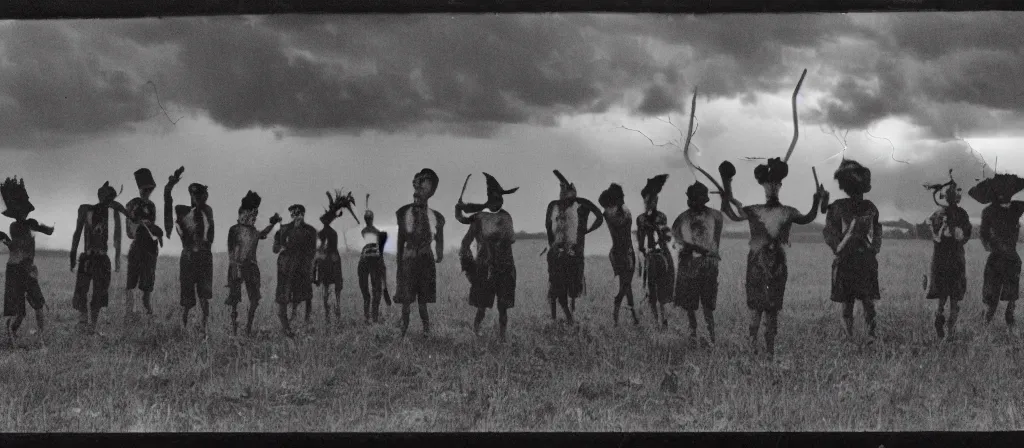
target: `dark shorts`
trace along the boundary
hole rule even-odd
[[[194,251],[183,251],[179,262],[180,298],[180,305],[187,308],[195,307],[197,300],[210,300],[212,296],[212,253],[208,251]]]
[[[127,262],[126,285],[126,289],[131,290],[137,288],[145,292],[152,292],[155,284],[155,276],[158,253],[154,250],[150,250],[133,243],[129,249]]]
[[[397,279],[397,293],[394,301],[401,304],[422,303],[436,303],[436,265],[433,253],[403,260],[400,264]]]
[[[379,256],[363,256],[359,261],[357,269],[358,270],[359,286],[365,301],[371,299],[371,293],[379,301],[381,290],[383,285],[385,268],[384,259]]]
[[[313,276],[313,261],[309,259],[301,259],[288,256],[278,257],[278,275],[275,301],[280,304],[299,303],[312,300],[313,292],[312,280]]]
[[[673,302],[673,291],[675,280],[674,264],[671,256],[668,252],[664,252],[660,250],[649,251],[646,257],[647,263],[645,271],[645,279],[649,301],[662,304]]]
[[[1022,262],[1020,258],[1016,253],[1004,254],[994,252],[989,255],[984,269],[983,302],[990,305],[996,304],[1000,301],[1016,301],[1019,296],[1019,287]]]
[[[29,264],[8,264],[6,270],[4,304],[3,316],[24,316],[26,312],[26,302],[35,310],[41,310],[45,303],[38,281],[38,272],[36,266]]]
[[[613,274],[623,280],[632,280],[635,270],[636,260],[635,253],[631,245],[624,248],[613,248],[610,252],[609,257],[613,271]]]
[[[261,273],[257,263],[248,263],[238,265],[232,264],[229,268],[229,274],[228,283],[229,293],[225,304],[233,306],[241,302],[242,285],[244,284],[250,303],[256,303],[260,301],[261,297]],[[239,272],[231,272],[235,270]]]
[[[484,263],[479,263],[475,268],[473,279],[470,290],[469,301],[470,305],[479,308],[493,308],[496,297],[499,309],[513,308],[515,303],[516,281],[516,269],[514,264],[509,263],[502,266],[489,266]]]
[[[315,266],[313,283],[317,285],[335,285],[340,289],[343,285],[341,256],[338,252],[334,252],[325,255],[324,258],[319,258],[315,260]]]
[[[878,280],[878,263],[875,254],[868,250],[858,252],[849,252],[840,257],[834,257],[831,274],[832,283],[831,288],[831,301],[841,303],[853,302],[857,300],[880,300],[880,294]]]
[[[547,251],[547,256],[549,280],[549,300],[562,297],[577,298],[582,294],[584,277],[584,257],[580,254],[569,255],[567,251],[556,249]]]
[[[687,255],[680,255],[679,260],[678,274],[676,279],[675,298],[675,305],[689,311],[696,311],[699,307],[708,310],[715,310],[717,302],[719,267],[718,260],[707,256],[694,257]]]
[[[78,262],[78,268],[72,303],[75,310],[82,312],[87,312],[89,308],[96,309],[107,307],[109,303],[109,289],[111,281],[111,260],[106,254],[80,254]],[[93,292],[91,303],[87,303],[87,296],[91,284]]]
[[[748,253],[746,282],[745,286],[747,297],[747,305],[749,309],[757,311],[780,311],[783,305],[786,286],[788,278],[788,270],[785,251],[780,247],[754,249]]]

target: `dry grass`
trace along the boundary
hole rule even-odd
[[[0,347],[0,430],[9,431],[603,431],[1010,430],[1023,428],[1021,344],[1005,333],[1003,324],[984,327],[978,298],[984,255],[976,241],[969,244],[969,290],[960,321],[960,339],[951,343],[936,343],[931,325],[934,302],[923,299],[921,281],[931,249],[926,241],[889,241],[881,252],[883,299],[879,306],[880,341],[873,344],[842,342],[838,306],[827,301],[830,255],[824,244],[796,244],[790,249],[791,273],[775,362],[752,356],[746,349],[746,312],[742,290],[746,242],[728,239],[724,249],[718,312],[719,344],[710,349],[687,340],[684,315],[673,309],[670,331],[654,330],[647,307],[640,306],[642,326],[611,327],[612,296],[615,286],[606,257],[590,257],[587,266],[590,294],[578,303],[579,328],[550,323],[544,294],[546,281],[540,241],[517,243],[519,277],[518,302],[511,314],[510,342],[497,344],[493,310],[484,324],[492,331],[480,339],[470,333],[473,310],[463,300],[469,288],[452,255],[439,268],[439,302],[431,308],[434,336],[423,340],[415,310],[408,339],[399,339],[396,307],[386,308],[387,325],[364,327],[352,253],[345,261],[344,320],[340,328],[324,331],[319,300],[315,309],[315,325],[293,340],[280,337],[271,299],[264,299],[258,315],[259,334],[251,338],[230,338],[224,296],[225,258],[216,258],[214,314],[209,338],[177,328],[177,260],[160,259],[155,299],[158,320],[126,331],[120,323],[123,304],[118,286],[100,324],[104,336],[86,337],[74,332],[76,314],[69,305],[74,276],[67,271],[65,255],[49,254],[37,260],[52,318],[45,340],[30,333],[35,324],[29,318],[16,347]],[[274,262],[267,246],[261,249],[265,296],[272,297]],[[666,375],[677,377],[676,392],[662,390]],[[124,271],[115,274],[114,285],[124,285]],[[857,332],[864,333],[859,307]]]

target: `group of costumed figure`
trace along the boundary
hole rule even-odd
[[[599,195],[599,206],[577,195],[577,186],[556,169],[560,195],[546,209],[548,300],[553,321],[560,308],[571,325],[577,301],[585,292],[585,237],[606,222],[613,243],[608,257],[617,282],[612,321],[617,326],[623,298],[634,322],[638,325],[632,282],[637,272],[655,321],[667,327],[666,304],[673,304],[686,311],[691,337],[697,337],[697,310],[701,310],[710,342],[714,344],[721,238],[724,218],[748,222],[750,235],[745,278],[746,304],[750,312],[749,339],[755,353],[763,320],[766,353],[773,355],[788,277],[787,249],[792,226],[810,224],[820,212],[826,214],[823,238],[833,253],[830,300],[841,304],[845,333],[852,337],[854,305],[862,303],[868,336],[876,337],[876,301],[880,300],[877,257],[883,240],[878,208],[863,196],[871,190],[871,170],[855,161],[843,158],[833,177],[847,197],[831,203],[813,168],[815,187],[811,209],[806,213],[781,203],[778,196],[789,171],[788,162],[798,139],[796,99],[805,71],[793,95],[794,136],[784,158],[770,158],[753,169],[753,178],[764,189],[764,203],[744,206],[731,192],[736,169],[728,160],[719,165],[720,182],[689,159],[697,92],[691,103],[690,125],[683,151],[686,162],[718,188],[714,193],[698,180],[686,188],[687,208],[672,221],[658,208],[660,194],[670,175],[660,174],[648,179],[640,193],[645,209],[635,217],[638,258],[631,240],[633,219],[622,186],[614,182]],[[176,233],[182,244],[179,265],[181,321],[187,327],[191,309],[198,304],[202,312],[200,329],[205,330],[213,291],[212,256],[215,224],[206,184],[189,184],[189,205],[174,205],[172,191],[184,172],[184,166],[170,175],[164,190],[164,221],[161,229],[151,195],[157,185],[148,168],[134,172],[140,195],[122,206],[116,199],[120,193],[107,182],[97,191],[98,203],[80,205],[69,259],[72,272],[78,267],[72,303],[84,331],[94,333],[100,310],[107,306],[112,263],[108,254],[109,220],[114,222],[114,269],[120,271],[122,214],[130,243],[125,290],[125,321],[135,320],[134,291],[142,290],[142,305],[150,316],[158,253],[165,239]],[[237,221],[228,231],[227,305],[231,311],[232,333],[238,333],[238,310],[244,285],[249,301],[245,330],[250,335],[262,288],[256,248],[280,224],[273,238],[273,252],[278,255],[275,301],[282,331],[290,337],[299,306],[304,304],[306,323],[310,320],[314,284],[322,288],[325,321],[331,324],[331,287],[334,291],[333,316],[340,323],[343,279],[337,232],[330,225],[347,210],[361,226],[352,209],[353,193],[327,192],[328,204],[320,218],[321,231],[304,221],[306,210],[300,203],[288,207],[290,223],[275,213],[261,230],[256,224],[262,198],[250,190],[240,202]],[[515,307],[517,276],[512,247],[516,240],[512,215],[504,208],[504,198],[519,189],[504,189],[495,177],[485,172],[487,202],[482,204],[464,203],[461,194],[455,206],[455,219],[468,227],[457,256],[470,286],[468,304],[477,309],[473,331],[479,335],[487,309],[498,305],[499,339],[505,340],[509,310]],[[443,262],[445,217],[427,204],[438,188],[439,177],[426,167],[413,176],[413,202],[397,209],[396,284],[394,303],[401,305],[401,333],[407,334],[412,305],[416,303],[425,335],[430,332],[428,305],[437,302],[437,264]],[[1006,302],[1005,319],[1012,326],[1022,264],[1016,249],[1024,203],[1011,198],[1024,189],[1024,178],[998,173],[972,187],[967,194],[984,205],[979,238],[988,254],[982,294],[987,322],[992,320],[1000,302]],[[929,218],[934,244],[927,298],[938,300],[934,325],[940,339],[952,335],[966,287],[965,246],[973,231],[967,214],[959,205],[962,194],[950,171],[950,182],[926,185],[939,209]],[[55,230],[28,217],[33,210],[23,179],[8,178],[0,187],[6,209],[2,214],[14,220],[0,240],[9,247],[3,311],[13,340],[30,306],[35,310],[39,330],[43,330],[45,301],[39,285],[33,231],[50,235]],[[358,271],[365,323],[380,322],[380,300],[391,306],[383,252],[389,236],[375,227],[367,194]],[[720,211],[709,207],[711,193],[721,195]]]

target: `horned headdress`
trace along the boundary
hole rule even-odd
[[[993,177],[984,179],[973,187],[969,189],[968,195],[980,203],[987,204],[994,202],[999,203],[1009,202],[1010,198],[1024,189],[1024,179],[1012,174],[997,174]]]
[[[576,188],[574,184],[568,181],[562,173],[558,170],[553,170],[554,175],[559,179],[560,185],[563,188],[567,191],[576,192]]]
[[[24,178],[20,179],[16,176],[13,178],[7,178],[0,186],[0,196],[2,196],[6,209],[2,214],[12,218],[16,218],[16,214],[11,211],[21,209],[26,215],[35,209],[31,203],[24,183]]]

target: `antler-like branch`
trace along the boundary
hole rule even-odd
[[[794,129],[794,133],[793,138],[785,156],[782,162],[788,162],[797,142],[799,133],[796,103],[796,98],[806,74],[808,70],[804,69],[795,89],[792,96],[792,110]]]
[[[687,136],[683,147],[683,151],[685,160],[690,167],[696,169],[706,176],[715,186],[720,194],[724,193],[724,189],[714,177],[702,168],[692,162],[689,153],[690,144],[693,134],[693,129],[695,112],[697,95],[697,90],[695,87],[691,103],[691,111]]]

